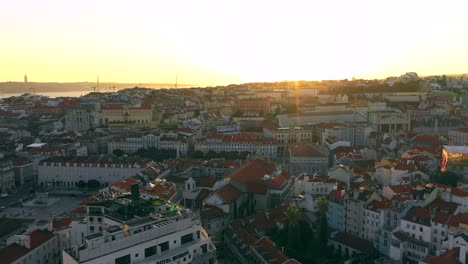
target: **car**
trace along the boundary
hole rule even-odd
[[[1,193],[0,196],[0,198],[5,198],[9,196],[9,194],[7,193]]]
[[[1,211],[7,208],[4,206],[0,206],[0,211]]]

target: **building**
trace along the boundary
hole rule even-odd
[[[300,127],[290,127],[278,128],[263,128],[263,135],[273,138],[277,140],[279,144],[279,151],[283,151],[286,150],[289,144],[293,144],[305,140],[312,141],[313,131],[314,130],[306,128]]]
[[[464,127],[465,128],[454,128],[449,130],[448,133],[449,138],[451,146],[452,145],[463,145],[468,144],[468,128]]]
[[[235,109],[239,111],[244,115],[263,115],[269,112],[270,108],[270,101],[269,99],[261,98],[247,98],[243,99],[240,99],[236,101],[235,100],[234,109]]]
[[[83,233],[81,242],[78,238],[78,244],[74,244],[70,249],[63,252],[63,262],[67,264],[86,263],[179,263],[217,263],[216,254],[216,249],[206,231],[202,228],[199,216],[195,213],[187,209],[178,209],[175,205],[167,204],[158,200],[144,202],[138,205],[125,198],[119,198],[113,201],[105,201],[89,203],[87,207],[87,221],[83,221],[73,226],[72,236],[79,236]],[[160,213],[152,213],[145,216],[137,212],[146,208]],[[127,207],[127,211],[117,209]]]
[[[368,122],[373,129],[380,133],[396,133],[402,131],[409,131],[411,127],[410,126],[410,118],[409,114],[396,111],[392,111],[377,111],[368,113]]]
[[[59,250],[58,237],[48,229],[40,229],[35,227],[22,234],[11,236],[7,241],[7,246],[0,251],[0,263],[5,264],[42,263],[58,264],[61,263],[61,253]]]
[[[13,159],[14,173],[16,186],[21,186],[25,184],[32,183],[33,183],[34,179],[34,171],[32,162],[28,161],[26,158],[22,157],[18,157],[18,158]]]
[[[268,263],[285,264],[301,264],[293,259],[289,259],[275,244],[270,238],[264,235],[265,231],[270,228],[282,228],[286,223],[287,218],[285,213],[289,205],[284,205],[279,207],[264,210],[254,215],[241,219],[237,219],[230,222],[224,234],[224,241],[225,247],[229,252],[232,257],[232,263],[240,263],[244,264],[255,263],[270,264]]]
[[[328,157],[324,151],[320,147],[313,143],[306,141],[302,141],[296,143],[289,146],[289,170],[292,175],[299,175],[303,173],[314,175],[314,174],[323,175],[327,175],[328,171]]]
[[[328,196],[328,201],[327,219],[328,225],[331,229],[344,232],[346,225],[345,223],[346,219],[346,192],[343,190],[333,190]]]
[[[265,157],[271,159],[276,159],[278,156],[278,143],[276,139],[271,138],[249,133],[242,133],[240,134],[234,134],[230,135],[220,134],[212,134],[205,137],[198,138],[195,142],[194,147],[194,151],[200,151],[206,154],[207,152],[212,151],[217,153],[224,152],[235,152],[239,153],[246,152],[253,154],[260,154]]]
[[[121,104],[104,104],[101,109],[101,123],[104,125],[111,125],[114,123],[122,123],[129,122],[134,124],[138,126],[146,127],[152,125],[153,117],[153,112],[152,105],[148,102],[144,102],[138,106],[132,106]]]
[[[109,160],[107,157],[101,157],[99,158],[91,157],[85,160],[70,160],[58,157],[54,157],[43,161],[39,164],[38,177],[38,184],[43,187],[54,188],[76,188],[80,181],[85,183],[91,180],[96,180],[102,185],[106,185],[122,179],[136,175],[152,164],[152,163],[146,160],[141,160],[138,162],[121,162]]]
[[[0,193],[4,194],[15,191],[16,190],[15,179],[15,175],[14,168],[13,164],[11,160],[6,158],[1,158],[0,161]]]
[[[468,146],[449,146],[445,145],[442,150],[441,170],[445,171],[448,170],[455,173],[462,175],[464,180],[468,180]]]
[[[69,131],[71,130],[81,132],[86,131],[90,129],[92,124],[92,117],[89,111],[85,109],[77,108],[73,109],[71,109],[66,111],[65,118],[65,130]]]

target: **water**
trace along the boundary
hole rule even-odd
[[[66,91],[62,92],[39,92],[35,94],[51,97],[49,98],[64,97],[79,97],[85,95],[89,93],[88,91]],[[14,96],[20,96],[26,93],[3,93],[5,94],[0,94],[0,98],[6,98]]]

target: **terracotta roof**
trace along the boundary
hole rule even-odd
[[[460,248],[454,248],[454,249],[446,251],[446,252],[439,256],[429,256],[427,259],[427,263],[430,264],[456,264],[460,263],[457,259],[459,255]]]
[[[270,188],[276,189],[280,189],[283,184],[286,180],[282,175],[279,175],[275,177],[267,182],[267,186]]]
[[[27,254],[30,250],[16,243],[13,243],[4,248],[0,251],[0,259],[1,263],[8,264],[13,262],[18,259]]]
[[[339,232],[339,233],[335,235],[336,236],[330,239],[339,243],[347,246],[360,252],[364,252],[372,248],[373,248],[373,243],[369,241],[345,232]]]
[[[11,263],[18,259],[22,257],[34,249],[38,247],[47,241],[55,236],[53,233],[47,230],[42,230],[38,229],[33,231],[26,235],[30,237],[30,248],[27,248],[16,243],[12,243],[0,251],[0,260],[2,264],[6,264]]]
[[[229,175],[230,178],[236,181],[244,183],[251,182],[257,182],[266,175],[270,175],[274,169],[272,165],[265,161],[260,159],[256,159],[249,162]]]
[[[436,200],[435,200],[426,206],[428,208],[432,211],[443,212],[441,213],[451,214],[455,214],[456,210],[461,206],[457,203],[452,202],[448,202],[438,199]]]
[[[301,141],[291,146],[291,156],[298,157],[326,157],[325,153],[319,147],[314,144],[310,142],[305,141]]]
[[[264,236],[257,241],[255,242],[254,247],[259,254],[261,254],[264,259],[269,263],[277,263],[279,264],[285,262],[287,259],[286,255],[280,250],[273,245],[273,241],[268,237]]]
[[[430,226],[431,216],[430,210],[427,208],[418,207],[414,207],[410,209],[410,211],[402,218],[405,220],[416,223],[422,224],[428,226]]]
[[[72,219],[70,218],[62,218],[60,219],[54,219],[52,225],[53,223],[53,229],[56,230],[60,230],[65,228],[70,227]]]
[[[132,191],[131,190],[131,186],[135,184],[138,184],[140,181],[130,177],[119,181],[112,183],[112,186],[128,192]]]
[[[216,206],[208,205],[206,205],[200,213],[201,217],[204,218],[213,218],[225,215],[226,214],[223,210]]]
[[[397,194],[406,193],[410,193],[415,189],[410,185],[395,185],[393,186],[389,186],[390,189]]]
[[[234,187],[230,184],[228,184],[216,191],[217,196],[223,200],[223,201],[228,203],[235,200],[240,196],[240,192]]]
[[[214,185],[217,181],[217,179],[213,178],[205,177],[201,177],[200,180],[200,187],[210,188],[214,186]]]
[[[451,188],[451,193],[456,196],[464,197],[468,196],[468,192],[464,191],[463,189],[457,188]]]

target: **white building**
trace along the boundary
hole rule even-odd
[[[216,256],[216,249],[208,235],[202,227],[198,215],[186,209],[178,209],[144,217],[135,217],[128,220],[122,220],[114,214],[107,214],[108,208],[95,206],[88,209],[88,221],[94,223],[93,233],[88,229],[83,229],[77,224],[76,228],[81,230],[84,234],[82,242],[63,252],[63,264],[92,263],[100,264],[129,263],[178,263],[182,264],[189,263],[217,263]]]
[[[228,135],[218,134],[213,134],[206,137],[200,138],[195,141],[194,150],[203,152],[205,154],[210,151],[213,151],[217,153],[224,152],[248,152],[253,154],[255,153],[260,154],[268,158],[273,159],[277,158],[278,154],[278,143],[274,138],[269,138],[254,134],[244,133],[239,134]]]
[[[455,128],[449,130],[448,135],[450,140],[450,144],[453,145],[459,145],[461,146],[466,144],[467,142],[468,144],[468,128]]]
[[[15,191],[15,177],[14,168],[13,164],[11,160],[2,158],[1,160],[0,158],[0,193],[6,193],[10,192]]]
[[[40,186],[56,188],[75,188],[77,183],[81,181],[87,182],[90,180],[96,180],[101,184],[106,185],[119,180],[136,175],[142,171],[148,166],[151,165],[151,162],[143,161],[139,163],[125,163],[111,162],[104,157],[94,160],[90,159],[84,162],[71,161],[58,158],[53,158],[43,161],[39,164],[38,175],[38,182]]]
[[[34,227],[22,234],[15,235],[7,239],[7,246],[0,251],[0,262],[3,263],[15,264],[36,263],[45,263],[56,264],[60,263],[61,258],[59,248],[57,236],[49,230],[45,228],[41,229]]]
[[[66,112],[65,119],[65,130],[69,131],[71,130],[80,132],[89,130],[92,122],[92,118],[90,113],[85,109],[71,109]]]

